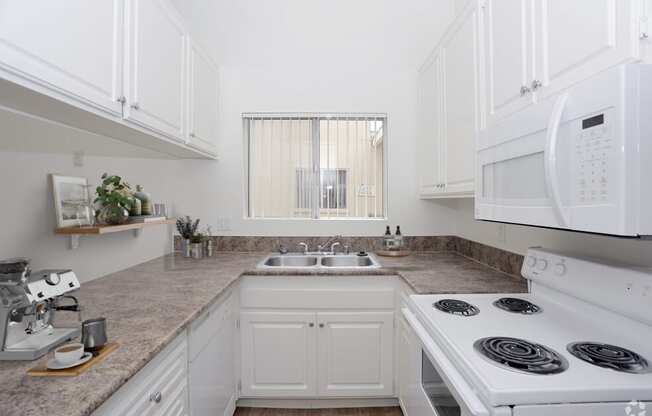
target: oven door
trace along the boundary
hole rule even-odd
[[[416,336],[420,347],[418,350],[420,366],[420,375],[414,399],[416,404],[414,407],[420,409],[418,416],[427,414],[439,416],[489,416],[490,412],[477,396],[472,388],[435,343],[422,325],[409,309],[403,308],[401,312]],[[430,409],[429,413],[424,412],[423,409]],[[408,412],[408,416],[415,416]]]

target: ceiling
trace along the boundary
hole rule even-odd
[[[240,67],[289,67],[368,68],[379,66],[401,69],[416,70],[436,43],[452,16],[453,2],[458,0],[172,0],[190,23],[193,33],[221,65]]]

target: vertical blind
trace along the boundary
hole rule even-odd
[[[246,113],[243,118],[247,155],[247,216],[253,218],[385,218],[385,148],[386,114],[318,114],[312,113],[290,114],[280,113],[276,114]]]

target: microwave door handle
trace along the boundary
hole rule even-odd
[[[489,416],[489,411],[472,390],[457,369],[444,354],[442,350],[436,344],[423,326],[409,309],[405,308],[401,308],[401,312],[420,341],[423,346],[436,362],[437,370],[443,373],[467,408],[472,416]]]
[[[567,227],[569,222],[564,210],[562,203],[559,186],[559,181],[557,173],[557,151],[559,131],[562,118],[568,99],[568,93],[560,95],[554,105],[548,126],[547,132],[545,154],[545,169],[546,185],[552,201],[553,209],[561,226]]]

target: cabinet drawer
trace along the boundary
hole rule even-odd
[[[392,276],[346,276],[341,277],[282,277],[246,278],[243,282],[241,288],[241,308],[288,309],[392,309],[394,305],[394,296],[396,285],[396,279]]]
[[[93,414],[93,416],[132,416],[187,415],[187,342],[185,332],[140,371]],[[160,399],[156,398],[160,395]]]

